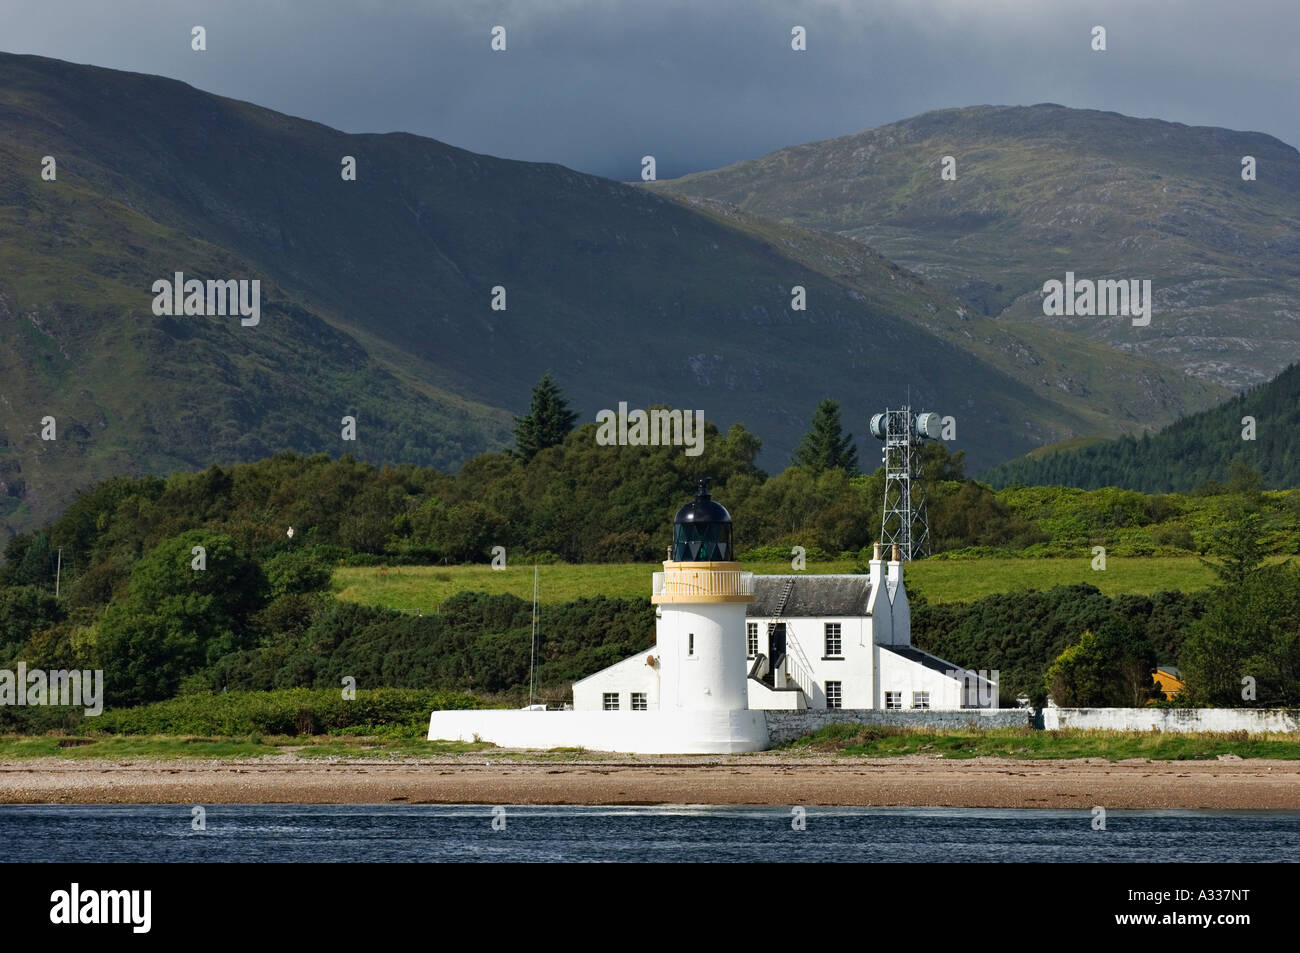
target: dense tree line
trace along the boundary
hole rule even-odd
[[[57,554],[62,552],[62,592],[66,605],[103,605],[122,592],[133,565],[160,542],[199,529],[225,534],[242,551],[263,559],[308,548],[329,559],[357,562],[459,563],[488,560],[493,546],[505,546],[512,556],[542,556],[573,562],[648,561],[663,557],[675,509],[692,496],[698,475],[712,474],[714,495],[733,511],[737,548],[797,544],[834,554],[860,552],[877,534],[884,475],[851,476],[841,468],[793,467],[770,479],[753,464],[760,442],[737,424],[724,436],[709,425],[705,454],[693,460],[674,447],[601,447],[589,424],[526,460],[509,453],[481,454],[454,476],[419,467],[377,467],[346,457],[279,455],[262,461],[170,476],[113,479],[88,489],[46,530],[9,539],[0,568],[0,585],[54,588]],[[932,487],[932,517],[941,546],[1019,544],[1036,535],[1032,526],[1008,513],[983,485],[950,481]],[[938,472],[960,472],[960,458],[935,445],[928,450]]]
[[[1208,592],[1208,610],[1190,632],[1181,659],[1190,702],[1220,706],[1300,706],[1300,565],[1290,558],[1282,562],[1269,562],[1279,547],[1262,535],[1261,495],[1243,497],[1232,517],[1213,533],[1207,562],[1220,582]]]
[[[527,690],[531,661],[532,605],[514,596],[463,592],[448,599],[435,614],[417,615],[323,599],[304,599],[278,607],[276,614],[296,617],[256,648],[232,653],[194,675],[188,687],[221,690],[338,686],[346,675],[357,679],[358,686],[448,689],[487,693]],[[570,682],[654,645],[654,616],[648,601],[598,598],[540,607],[536,680],[543,697],[562,699]]]
[[[917,645],[964,668],[999,670],[1002,704],[1014,704],[1014,698],[1024,693],[1040,705],[1046,697],[1045,678],[1050,664],[1087,632],[1100,633],[1106,644],[1105,656],[1121,664],[1126,654],[1141,657],[1148,687],[1150,671],[1157,662],[1171,662],[1179,657],[1184,633],[1206,611],[1202,593],[1161,592],[1152,596],[1124,595],[1109,598],[1091,585],[1080,584],[1043,590],[993,595],[970,603],[927,604],[922,598],[913,600],[912,638]],[[1118,704],[1132,705],[1134,699],[1125,694],[1132,680],[1106,682],[1108,695]],[[1090,700],[1088,704],[1104,704],[1102,700]]]
[[[125,598],[111,603],[92,627],[79,624],[36,587],[0,588],[0,668],[21,658],[34,668],[104,668],[108,703],[115,705],[139,704],[196,692],[339,687],[348,675],[361,687],[452,689],[489,693],[526,690],[531,662],[532,606],[514,596],[459,592],[429,616],[339,602],[327,593],[329,570],[310,553],[279,553],[263,563],[239,552],[228,535],[193,530],[157,545],[132,570]],[[654,644],[654,615],[648,601],[593,598],[540,608],[536,682],[546,697],[562,698],[568,683]],[[194,547],[203,547],[207,565],[202,571],[192,567]],[[15,617],[36,607],[35,623],[19,628]]]
[[[1010,461],[988,471],[983,477],[993,486],[1026,485],[1061,485],[1090,489],[1111,486],[1151,493],[1186,492],[1201,488],[1211,493],[1231,478],[1233,463],[1258,471],[1265,487],[1278,489],[1300,487],[1300,368],[1293,364],[1273,380],[1207,411],[1181,418],[1155,434],[1104,441],[1071,450],[1041,454]]]
[[[1131,600],[1108,619],[1088,626],[1077,640],[1066,646],[1044,674],[1043,689],[1061,706],[1136,706],[1159,696],[1152,689],[1152,673],[1157,662],[1178,661],[1185,688],[1174,701],[1178,704],[1265,707],[1300,705],[1300,566],[1291,560],[1269,561],[1277,549],[1262,532],[1261,494],[1237,497],[1228,518],[1209,535],[1206,564],[1214,571],[1219,584],[1198,594],[1192,611],[1169,612],[1171,593],[1158,594],[1149,608]]]

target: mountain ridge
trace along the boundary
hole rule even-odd
[[[755,215],[854,237],[972,303],[989,316],[1034,327],[1050,327],[1150,358],[1165,366],[1236,391],[1273,378],[1300,346],[1300,152],[1271,135],[1129,117],[1113,112],[1041,105],[1029,107],[969,107],[941,110],[845,136],[790,147],[722,169],[652,184],[654,191],[730,202]],[[1089,318],[1048,318],[1041,313],[1041,285],[1069,270],[1090,278],[1131,276],[1156,279],[1156,319],[1148,329]],[[941,181],[941,159],[948,154],[956,160],[956,181]],[[1241,181],[1243,154],[1257,160],[1257,181]]]
[[[0,517],[11,532],[46,520],[80,486],[116,474],[171,471],[248,460],[286,450],[454,468],[474,454],[508,444],[512,414],[525,410],[531,385],[546,371],[555,374],[584,419],[619,403],[700,408],[721,428],[740,420],[766,441],[764,465],[783,467],[821,397],[840,397],[850,429],[865,439],[865,418],[911,391],[914,403],[957,415],[971,465],[980,467],[1098,426],[1097,410],[1082,415],[972,350],[920,312],[954,301],[937,290],[900,285],[879,261],[844,280],[813,267],[823,258],[794,255],[786,238],[776,242],[658,194],[554,165],[495,159],[407,133],[348,134],[170,80],[0,53],[0,163],[14,172],[0,181],[0,345]],[[265,317],[254,330],[227,319],[157,317],[149,309],[152,282],[180,271],[191,277],[261,279]],[[1176,385],[1156,410],[1170,417],[1206,399],[1210,392]],[[60,441],[40,441],[35,423],[51,412],[60,420]],[[59,159],[55,183],[38,177],[43,155]],[[348,154],[358,159],[357,181],[343,181],[339,163]],[[808,311],[790,311],[792,286],[807,288]],[[341,440],[342,416],[357,417],[358,441]],[[507,310],[490,307],[497,286],[507,289]]]

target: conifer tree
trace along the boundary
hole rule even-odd
[[[813,416],[810,429],[801,442],[794,455],[794,463],[820,472],[829,469],[842,469],[850,475],[858,474],[858,458],[851,434],[844,434],[841,422],[839,403],[829,398],[821,401]]]
[[[540,451],[549,447],[559,445],[572,430],[577,419],[577,413],[571,410],[561,390],[548,373],[533,387],[529,414],[515,419],[515,455],[527,462]]]

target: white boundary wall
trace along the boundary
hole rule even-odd
[[[1047,730],[1063,728],[1120,730],[1125,731],[1212,732],[1246,731],[1253,733],[1286,732],[1300,732],[1300,709],[1156,708],[1048,708],[1042,710],[1042,727]]]
[[[735,753],[765,750],[770,743],[764,712],[743,710],[683,711],[585,711],[451,710],[432,712],[428,740],[488,741],[503,747],[543,749],[561,747],[580,747],[594,750],[654,754]]]

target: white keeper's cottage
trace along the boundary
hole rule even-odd
[[[670,557],[653,577],[651,602],[656,606],[656,645],[573,684],[574,710],[563,712],[523,711],[433,712],[429,738],[475,739],[522,747],[580,746],[602,750],[665,753],[754,751],[767,747],[766,710],[833,709],[950,710],[997,706],[995,685],[911,645],[909,607],[898,553],[886,562],[877,543],[867,574],[756,576],[733,559],[731,514],[710,496],[702,479],[696,497],[677,512]]]

